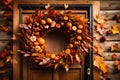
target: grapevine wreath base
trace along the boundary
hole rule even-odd
[[[35,14],[34,14],[30,16],[26,17],[26,21],[24,24],[20,24],[20,29],[21,37],[23,45],[23,49],[18,51],[23,54],[24,54],[24,56],[28,57],[35,62],[37,62],[39,65],[49,67],[54,66],[55,68],[55,69],[59,66],[63,66],[66,70],[67,71],[69,70],[69,66],[72,64],[76,63],[80,64],[82,63],[81,58],[81,54],[84,55],[82,54],[88,53],[90,48],[91,48],[91,38],[89,35],[88,27],[89,29],[88,23],[88,19],[86,19],[79,15],[73,15],[71,11],[65,12],[58,10],[51,10],[47,11],[37,10],[36,9]],[[56,53],[47,51],[46,48],[46,44],[45,46],[47,34],[54,31],[59,31],[64,33],[69,37],[69,41],[68,44],[65,49],[60,52]]]

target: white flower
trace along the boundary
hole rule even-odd
[[[49,28],[49,25],[45,25],[44,28],[47,29]]]
[[[75,27],[74,25],[72,28],[73,31],[76,31],[77,29],[76,25]]]
[[[36,36],[31,36],[30,39],[32,42],[36,41]]]
[[[41,49],[40,46],[35,46],[35,50],[38,51]]]

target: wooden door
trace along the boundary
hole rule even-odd
[[[16,76],[20,76],[15,78],[17,78],[17,80],[93,80],[92,73],[93,75],[92,64],[93,66],[92,62],[92,58],[93,54],[92,53],[88,53],[86,56],[82,56],[83,64],[81,66],[76,64],[75,64],[71,66],[69,71],[67,72],[66,73],[64,69],[53,70],[55,69],[51,68],[42,68],[35,63],[26,58],[25,59],[22,55],[16,54],[20,57],[16,57],[14,58],[19,58],[19,63],[17,63],[18,65],[15,64],[17,67],[14,66],[14,70],[18,69],[19,68],[18,72],[17,70],[16,72]],[[89,24],[90,28],[89,29],[90,33],[92,32],[93,20],[92,4],[72,4],[70,5],[71,9],[72,7],[76,8],[79,13],[77,14],[83,15],[85,17],[89,18]],[[33,14],[35,9],[39,7],[39,8],[45,4],[20,4],[16,6],[18,9],[19,13],[17,17],[19,17],[19,22],[16,26],[20,23],[24,22],[25,15],[26,16]],[[64,44],[61,48],[59,41],[56,41],[56,43],[52,43],[58,45],[59,50],[64,47]],[[19,47],[20,50],[20,44],[17,43],[19,42],[15,42],[14,45],[15,46]],[[62,7],[63,5],[58,4],[56,5],[62,8],[60,9],[64,8]],[[52,37],[48,38],[48,45],[49,43],[49,39]],[[59,35],[60,37],[60,34],[59,34],[55,35],[55,36]],[[52,4],[53,6],[57,4],[53,4]],[[61,38],[61,39],[65,40],[62,38]],[[92,35],[91,33],[90,35]],[[16,50],[16,47],[15,48]]]

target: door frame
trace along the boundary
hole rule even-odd
[[[91,4],[69,4],[69,8],[73,8],[74,7],[78,10],[86,10],[87,12],[87,16],[89,19],[89,28],[90,26],[89,30],[90,36],[93,36],[93,5]],[[85,64],[85,66],[84,64],[85,68],[84,70],[85,72],[84,79],[87,80],[93,80],[93,49],[92,52],[91,52],[86,55],[85,56],[85,62],[84,60]],[[19,23],[22,23],[22,18],[21,20],[22,15],[22,11],[25,10],[32,10],[30,9],[34,10],[38,8],[45,10],[44,7],[44,6],[48,4],[19,4],[18,7],[19,11],[19,15],[20,19],[19,17]],[[22,80],[22,75],[23,77],[22,73],[24,72],[22,72],[23,68],[22,64],[23,60],[22,62],[23,58],[21,54],[20,56],[20,80]],[[59,9],[59,7],[61,11],[61,9],[64,10],[64,5],[62,4],[51,4],[52,6],[56,6],[55,7],[55,9]],[[58,6],[57,8],[56,5]]]

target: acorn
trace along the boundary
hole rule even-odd
[[[47,18],[46,20],[48,24],[51,24],[52,23],[52,19],[51,18]]]
[[[117,59],[117,55],[114,53],[114,55],[113,53],[111,57],[114,59]]]
[[[83,25],[78,25],[78,29],[82,29],[83,27]]]
[[[55,27],[57,28],[61,28],[61,25],[58,23],[56,23]]]
[[[47,22],[43,19],[39,22],[43,25],[47,24],[45,23]]]
[[[41,46],[42,45],[46,43],[45,42],[44,38],[38,38],[37,40]]]
[[[103,36],[100,38],[100,42],[105,42],[106,40],[105,36]]]
[[[71,28],[72,27],[72,23],[71,22],[67,22],[66,25],[66,27]]]

